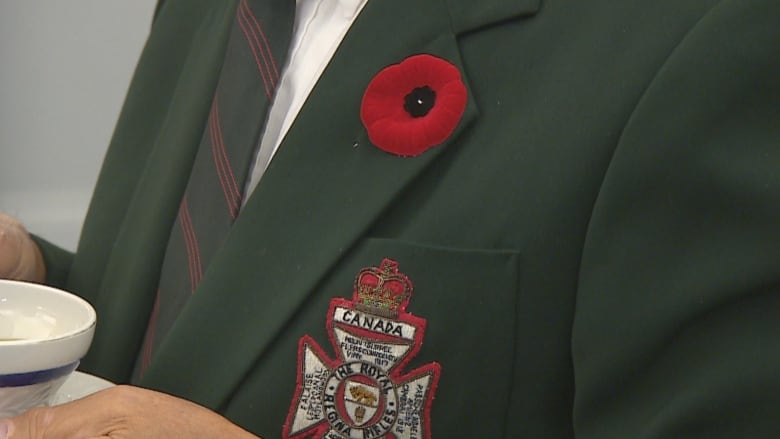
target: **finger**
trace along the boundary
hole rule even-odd
[[[0,278],[40,282],[44,281],[45,276],[43,260],[38,247],[21,223],[11,216],[0,213]]]
[[[99,437],[105,432],[97,430],[91,430],[92,426],[85,423],[83,418],[69,412],[69,407],[55,406],[57,407],[44,407],[31,409],[15,417],[1,421],[0,426],[4,423],[6,428],[0,427],[0,439],[82,439],[90,437]]]
[[[7,216],[0,216],[0,276],[7,277],[18,268],[21,262],[21,256],[23,243],[22,238],[23,230]]]
[[[31,409],[24,413],[15,417],[6,419],[0,421],[0,439],[44,439],[44,435],[45,427],[47,423],[47,418],[50,418],[50,414],[43,412],[47,409]]]

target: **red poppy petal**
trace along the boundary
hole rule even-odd
[[[379,72],[368,85],[361,104],[361,120],[366,128],[371,142],[382,150],[401,156],[415,156],[445,141],[455,129],[463,114],[467,100],[467,92],[457,68],[445,60],[426,54],[411,56],[399,64],[390,66]],[[434,106],[424,116],[414,117],[404,109],[406,96],[415,89],[429,86],[436,95]]]

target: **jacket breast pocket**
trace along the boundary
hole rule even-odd
[[[413,292],[406,311],[427,321],[419,352],[400,373],[413,376],[415,370],[423,370],[433,362],[440,364],[441,372],[430,410],[430,427],[434,437],[502,437],[511,389],[511,379],[514,367],[517,278],[519,270],[519,255],[514,251],[446,248],[386,239],[368,239],[361,243],[344,264],[349,268],[340,272],[357,273],[362,267],[378,265],[384,257],[398,262],[398,270],[407,276],[413,285]]]
[[[273,347],[260,358],[224,411],[229,417],[252,431],[272,438],[282,423],[292,436],[311,434],[322,429],[353,429],[347,437],[380,437],[389,428],[403,438],[502,437],[510,398],[516,342],[516,296],[519,255],[514,251],[446,248],[388,239],[364,239],[343,258],[319,284],[305,305],[290,322]],[[380,316],[353,307],[352,296],[356,275],[367,267],[379,267],[385,258],[396,261],[398,272],[408,277],[413,287],[405,311],[394,317]],[[317,381],[318,371],[324,373],[321,384],[307,387],[306,379]],[[386,343],[375,343],[377,332],[386,332]],[[360,362],[383,367],[362,369]],[[308,348],[299,351],[301,339]],[[357,430],[369,430],[361,436]]]

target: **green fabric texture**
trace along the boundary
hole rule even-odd
[[[299,337],[310,334],[329,355],[334,355],[325,330],[329,300],[352,295],[353,278],[360,269],[392,257],[416,286],[408,311],[428,321],[422,348],[409,369],[437,360],[443,369],[432,411],[431,437],[624,439],[629,438],[772,438],[780,435],[780,382],[779,255],[780,193],[780,25],[780,3],[773,0],[570,1],[370,0],[326,69],[198,288],[156,355],[141,384],[197,401],[266,438],[280,437],[296,385]],[[166,0],[159,9],[102,170],[73,262],[56,251],[44,250],[53,282],[68,274],[64,287],[89,299],[99,311],[98,332],[82,368],[120,383],[128,380],[153,302],[163,252],[205,123],[236,1]],[[361,98],[368,83],[381,69],[418,53],[431,53],[459,67],[470,97],[455,133],[442,144],[415,158],[396,157],[371,145],[359,118]]]

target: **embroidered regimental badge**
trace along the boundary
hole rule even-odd
[[[332,300],[327,317],[327,331],[338,358],[332,361],[310,336],[303,336],[299,343],[298,380],[295,394],[284,430],[284,438],[349,439],[430,439],[430,410],[441,369],[439,363],[431,363],[404,374],[402,369],[420,350],[425,329],[426,321],[405,311],[412,294],[412,284],[406,276],[398,272],[398,263],[385,258],[379,267],[363,268],[356,277],[352,300],[337,298]]]

